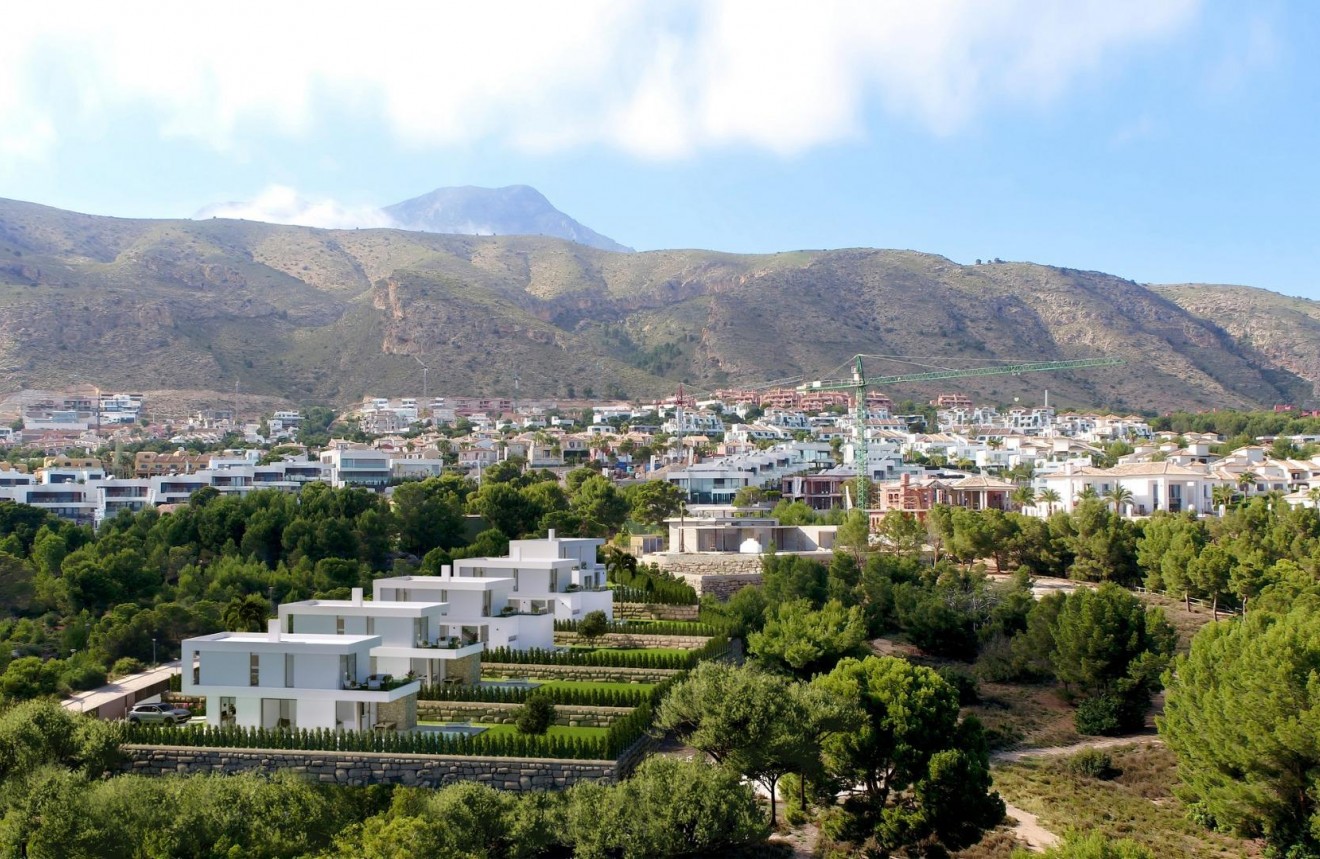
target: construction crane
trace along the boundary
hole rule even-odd
[[[864,510],[868,505],[868,457],[866,431],[866,390],[870,387],[892,384],[924,382],[945,379],[1069,370],[1123,365],[1124,360],[1116,358],[1103,358],[1009,364],[961,370],[939,370],[866,378],[863,367],[863,355],[855,355],[852,360],[854,367],[851,379],[816,380],[796,387],[799,392],[822,391],[849,391],[853,393],[857,439],[854,445],[854,463],[856,471],[856,506]]]
[[[414,353],[413,357],[422,369],[423,382],[422,399],[422,408],[426,409],[429,405],[427,385],[427,376],[429,372],[429,367],[418,357]]]

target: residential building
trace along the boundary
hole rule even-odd
[[[462,643],[460,638],[448,636],[447,603],[363,599],[363,589],[354,588],[349,600],[309,600],[281,604],[278,609],[280,628],[290,634],[377,636],[381,641],[369,649],[370,674],[400,677],[412,675],[427,684],[446,682],[477,683],[480,677],[480,655],[484,648],[482,642]]]
[[[514,581],[510,578],[454,576],[451,567],[444,567],[440,576],[402,576],[377,579],[372,583],[376,601],[417,602],[438,602],[447,604],[447,610],[441,622],[440,633],[447,637],[456,638],[466,644],[480,642],[489,647],[508,647],[514,649],[553,648],[553,611],[548,607],[539,610],[522,608],[510,602]]]
[[[182,692],[208,698],[207,722],[211,725],[234,724],[245,727],[362,730],[388,724],[403,729],[415,727],[416,698],[421,682],[413,680],[393,687],[371,671],[370,651],[382,643],[380,635],[282,634],[279,619],[272,619],[266,633],[222,632],[182,641]]]

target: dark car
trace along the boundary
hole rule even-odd
[[[176,707],[167,703],[140,703],[133,706],[127,714],[127,720],[132,723],[148,723],[181,724],[188,722],[191,717],[191,712],[187,709]]]

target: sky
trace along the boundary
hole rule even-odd
[[[572,218],[638,250],[695,246],[742,253],[861,246],[925,250],[965,263],[994,257],[1106,271],[1144,283],[1239,283],[1320,299],[1313,253],[1320,219],[1320,6],[1308,0],[1041,0],[629,2],[338,3],[98,3],[25,4],[6,11],[0,54],[0,195],[84,212],[131,217],[191,217],[210,204],[242,202],[229,211],[257,219],[335,227],[380,225],[378,208],[446,185],[533,185]]]

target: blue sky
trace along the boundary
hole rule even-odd
[[[244,200],[245,215],[320,225],[373,224],[374,209],[446,185],[532,184],[586,225],[636,248],[702,247],[741,252],[856,246],[909,248],[943,254],[959,262],[994,257],[1104,270],[1140,281],[1243,283],[1320,299],[1312,254],[1320,227],[1320,9],[1306,2],[931,0],[922,3],[616,2],[470,4],[481,8],[351,4],[232,4],[210,9],[154,4],[71,4],[13,12],[0,53],[0,195],[100,214],[186,218],[210,203]]]

